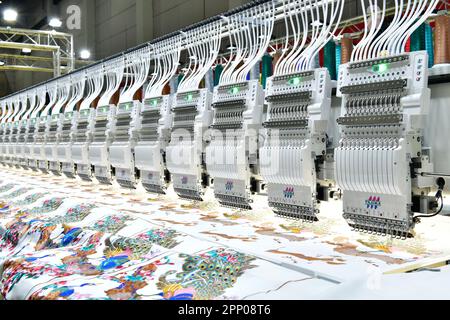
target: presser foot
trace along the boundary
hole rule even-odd
[[[166,192],[164,188],[158,185],[146,183],[142,183],[143,188],[148,192],[151,193],[159,194],[164,195],[166,194]]]
[[[223,206],[228,208],[237,209],[248,210],[252,210],[251,203],[252,201],[243,197],[233,196],[221,194],[216,193],[215,196],[219,203]]]
[[[174,188],[174,190],[180,198],[188,200],[199,201],[203,201],[202,194],[199,192],[194,190],[178,188]]]
[[[413,238],[414,236],[412,232],[412,226],[403,221],[374,217],[364,215],[349,213],[344,213],[343,217],[354,231],[366,233],[374,235],[385,236],[390,236],[397,239],[405,240],[409,238]]]
[[[319,221],[317,215],[318,211],[312,207],[301,206],[291,205],[282,203],[270,202],[269,205],[273,210],[276,215],[283,218],[297,220],[301,220],[305,222],[309,222],[311,223]]]

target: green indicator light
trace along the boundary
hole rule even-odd
[[[301,78],[299,77],[295,77],[291,79],[288,82],[289,85],[299,85],[301,82]]]
[[[386,72],[389,68],[389,65],[387,64],[377,64],[379,65],[375,65],[372,67],[372,71],[378,73],[382,73]]]
[[[158,102],[158,101],[159,100],[156,99],[152,100],[152,104],[153,106],[157,106]]]
[[[188,101],[192,101],[193,99],[193,94],[191,93],[187,95],[186,100]]]
[[[234,87],[228,92],[231,94],[236,94],[240,92],[240,91],[239,87]]]

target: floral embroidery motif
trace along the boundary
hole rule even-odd
[[[158,287],[163,291],[162,296],[166,299],[183,299],[190,298],[198,300],[212,299],[220,296],[227,289],[233,286],[239,276],[241,276],[245,270],[252,268],[251,262],[255,259],[253,257],[227,249],[217,249],[196,256],[180,255],[185,261],[182,272],[169,271],[160,277]]]
[[[116,233],[125,227],[127,222],[131,220],[130,216],[124,215],[111,215],[109,216],[108,216],[103,219],[97,221],[90,229],[98,231],[105,233],[109,233],[114,234]]]
[[[22,188],[12,192],[12,193],[2,197],[4,199],[2,200],[7,200],[14,199],[30,191],[30,189],[28,188]]]
[[[34,203],[40,199],[47,195],[47,193],[36,193],[26,197],[25,199],[18,201],[13,202],[12,204],[16,206],[24,206],[29,205]]]

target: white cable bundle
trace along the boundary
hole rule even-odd
[[[2,111],[0,119],[0,123],[4,123],[7,115],[6,102],[6,100],[1,100],[0,102],[0,106]]]
[[[120,95],[119,104],[133,101],[133,98],[136,93],[142,86],[145,82],[147,80],[150,66],[151,53],[150,52],[150,46],[128,54],[124,57],[125,67],[125,85],[122,89]]]
[[[85,83],[86,89],[86,95],[82,103],[81,102],[80,110],[86,110],[91,108],[93,102],[100,94],[103,88],[104,80],[104,75],[103,66],[97,66],[85,72],[86,85]]]
[[[274,24],[274,2],[271,1],[264,4],[240,13],[234,15],[226,19],[228,24],[231,54],[229,60],[225,66],[220,78],[220,85],[224,85],[246,81],[247,76],[253,67],[262,57],[266,51],[271,38]]]
[[[52,115],[55,115],[61,113],[61,109],[64,107],[67,102],[69,98],[70,89],[71,85],[70,78],[59,81],[58,85],[57,96],[57,101],[52,111]]]
[[[103,66],[106,79],[106,88],[103,94],[100,99],[98,104],[100,107],[109,105],[113,96],[118,90],[123,79],[124,73],[124,58],[120,57],[110,61],[104,62]]]
[[[204,26],[185,32],[186,43],[191,44],[188,46],[189,64],[184,76],[179,85],[178,92],[184,92],[197,90],[202,80],[206,74],[211,68],[217,58],[219,52],[221,40],[220,35],[222,26],[222,21],[215,21]]]
[[[36,107],[31,116],[31,118],[37,118],[40,114],[41,110],[45,107],[47,91],[47,89],[45,85],[42,85],[36,89],[36,94],[38,102]]]
[[[321,1],[305,0],[301,1],[295,0],[283,0],[284,17],[286,30],[286,40],[283,52],[274,71],[274,75],[291,74],[297,72],[313,69],[315,59],[320,50],[332,39],[340,23],[342,17],[345,0]],[[290,29],[292,29],[293,39],[292,47],[289,50],[290,42]],[[310,23],[311,25],[311,35],[308,45],[307,43]],[[322,16],[323,23],[318,22]]]
[[[6,116],[4,120],[6,120],[3,122],[7,123],[9,122],[11,117],[13,113],[12,99],[13,97],[6,100],[5,105],[7,111]]]
[[[83,97],[85,88],[85,83],[86,83],[85,79],[84,74],[83,72],[79,72],[74,74],[70,76],[70,81],[71,85],[70,92],[70,98],[67,103],[65,110],[65,112],[73,112],[76,106]]]
[[[32,113],[38,105],[38,102],[36,90],[30,90],[32,91],[28,91],[25,96],[26,96],[27,101],[29,102],[29,106],[30,106],[27,111],[23,117],[23,119],[29,119]]]
[[[152,47],[153,63],[153,73],[150,81],[146,89],[145,95],[145,99],[160,96],[165,86],[176,73],[180,59],[181,49],[181,36],[175,36],[177,37],[162,41],[151,46]]]
[[[24,95],[20,95],[17,99],[20,106],[20,111],[17,116],[17,120],[21,120],[24,119],[24,115],[28,110],[28,97],[25,93]]]
[[[361,0],[365,26],[364,33],[361,41],[356,45],[351,57],[351,61],[358,61],[375,58],[388,55],[397,55],[406,51],[406,43],[414,31],[429,18],[435,8],[436,8],[440,0],[434,0],[430,1],[424,0],[394,0],[395,7],[395,11],[393,19],[391,23],[381,35],[377,36],[382,27],[385,18],[386,4],[386,0],[365,0]],[[379,9],[379,5],[382,1],[382,10]],[[366,1],[368,1],[368,6],[366,10]],[[381,13],[380,21],[377,20]]]
[[[13,113],[11,117],[10,116],[10,121],[13,122],[18,120],[18,118],[17,117],[20,111],[20,101],[18,96],[17,95],[11,98],[11,103],[13,107]]]
[[[58,85],[57,81],[46,85],[46,90],[49,96],[49,102],[43,111],[41,116],[46,116],[50,114],[51,109],[55,106],[58,96]]]

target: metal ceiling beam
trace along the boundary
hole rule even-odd
[[[73,35],[52,30],[52,31],[35,30],[4,27],[0,27],[0,48],[11,50],[19,50],[28,49],[32,51],[46,52],[51,53],[51,57],[46,58],[51,60],[45,60],[38,57],[34,59],[29,56],[22,56],[14,55],[4,56],[9,60],[13,59],[15,61],[2,61],[5,63],[0,70],[23,70],[37,72],[47,72],[51,68],[55,77],[60,76],[61,74],[73,71],[75,67],[75,61],[73,43]],[[60,61],[64,61],[67,65],[63,71]],[[30,61],[37,62],[30,66]]]

